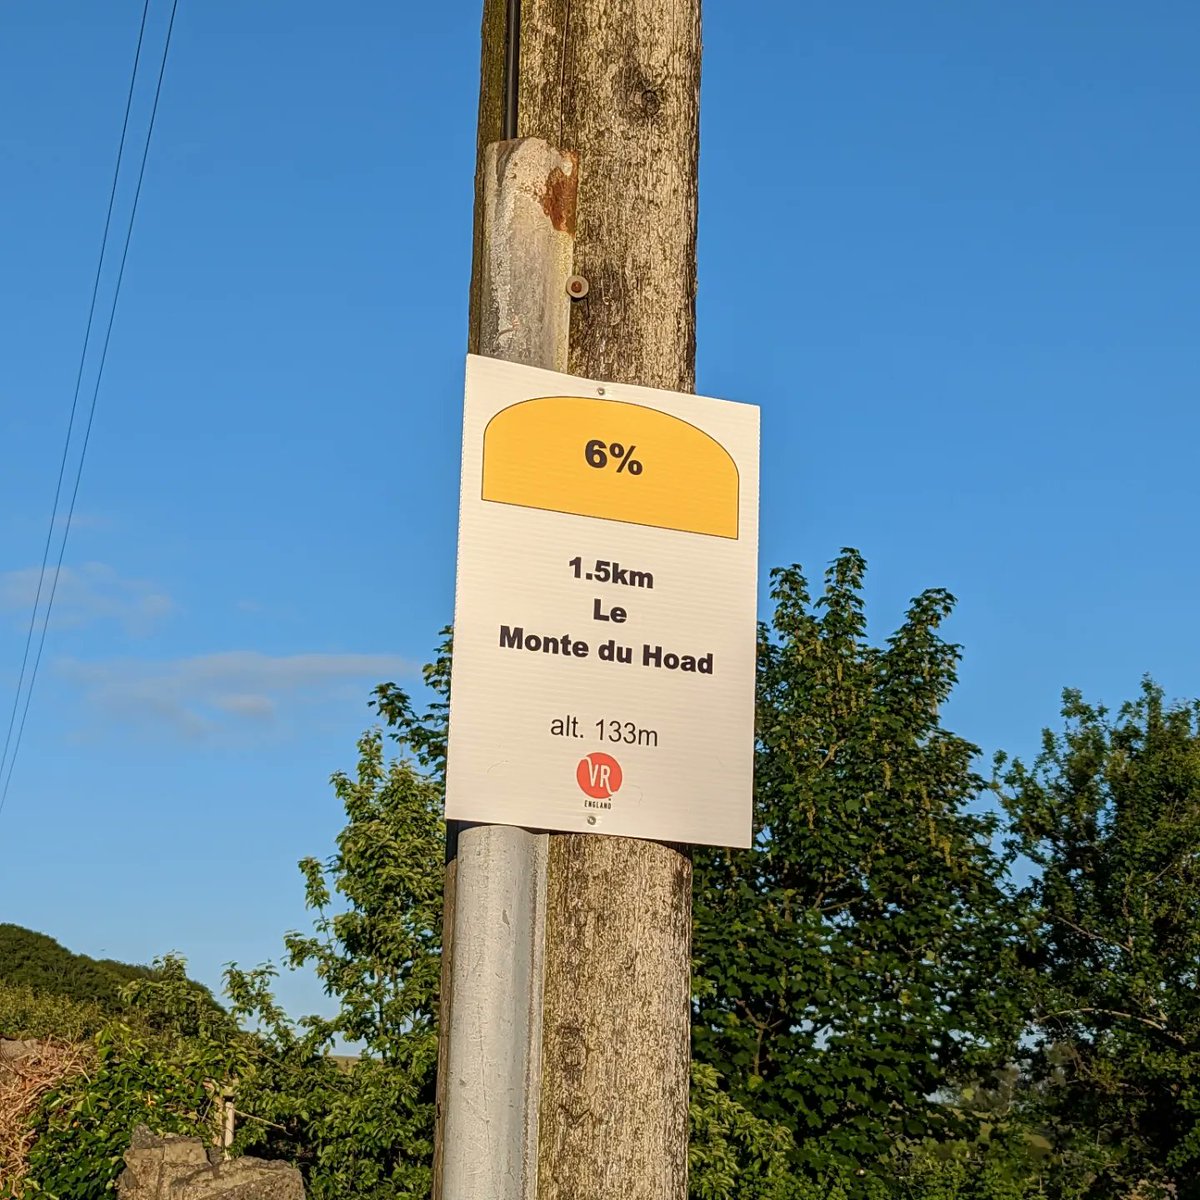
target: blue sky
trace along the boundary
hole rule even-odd
[[[329,853],[342,820],[327,778],[351,766],[371,686],[384,678],[412,684],[451,608],[478,56],[478,0],[439,3],[183,0],[54,622],[0,834],[0,919],[40,928],[80,951],[140,961],[175,948],[213,985],[228,959],[250,964],[278,955],[283,931],[307,925],[296,859]],[[1116,704],[1150,671],[1174,697],[1200,695],[1196,539],[1200,291],[1197,6],[1100,0],[736,5],[710,0],[704,20],[698,390],[763,406],[762,569],[798,560],[815,573],[845,544],[867,554],[873,631],[884,637],[922,587],[948,586],[960,599],[949,633],[966,647],[960,686],[946,721],[982,746],[1029,753],[1066,684]],[[0,702],[7,721],[68,413],[141,5],[134,0],[4,0],[0,13]],[[295,1010],[319,1003],[314,984],[293,978],[281,992]],[[168,5],[155,0],[147,44],[160,46]],[[132,129],[144,131],[150,88],[135,103]]]

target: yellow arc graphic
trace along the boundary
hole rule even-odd
[[[562,396],[533,399],[512,405],[493,416],[484,433],[482,498],[488,501],[734,539],[738,538],[739,478],[734,460],[721,444],[697,427],[662,411],[625,402]]]

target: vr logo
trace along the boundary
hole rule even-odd
[[[620,789],[623,781],[623,774],[619,763],[610,755],[600,752],[595,752],[581,759],[576,769],[576,778],[580,788],[585,794],[593,799],[608,799]]]

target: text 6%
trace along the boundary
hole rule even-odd
[[[603,469],[614,464],[617,473],[627,472],[631,476],[640,475],[643,471],[643,463],[634,457],[636,445],[626,446],[619,442],[606,443],[603,439],[592,439],[587,442],[583,452],[588,465],[596,469]]]

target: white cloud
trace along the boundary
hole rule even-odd
[[[80,688],[85,702],[105,720],[170,730],[188,739],[273,728],[299,706],[340,698],[351,685],[365,689],[379,682],[413,675],[416,667],[406,659],[390,654],[322,654],[270,655],[255,651],[231,651],[160,661],[124,659],[95,662],[68,659],[57,664],[59,672]]]
[[[174,610],[174,604],[164,591],[149,581],[122,577],[112,566],[91,561],[77,568],[64,566],[59,573],[51,621],[58,628],[81,627],[104,621],[120,622],[131,635],[143,635]],[[38,596],[39,568],[29,567],[0,573],[0,611],[20,614],[21,624],[25,624]],[[53,584],[53,572],[48,570],[38,602],[42,612],[48,602]]]
[[[76,511],[70,516],[70,530],[75,531],[83,529],[98,530],[110,530],[113,526],[113,521],[106,515],[95,513],[88,513]],[[67,523],[66,513],[55,516],[54,525],[56,529],[65,527]]]
[[[276,710],[276,704],[269,696],[250,693],[243,693],[216,697],[213,702],[216,707],[234,716],[265,718],[274,717]]]
[[[115,528],[116,524],[111,516],[100,513],[75,511],[70,518],[70,531],[75,532],[83,530],[106,532]],[[24,534],[44,537],[46,530],[45,515],[27,514],[8,514],[10,525]],[[54,516],[53,529],[56,534],[60,534],[67,526],[67,513],[61,512]]]

